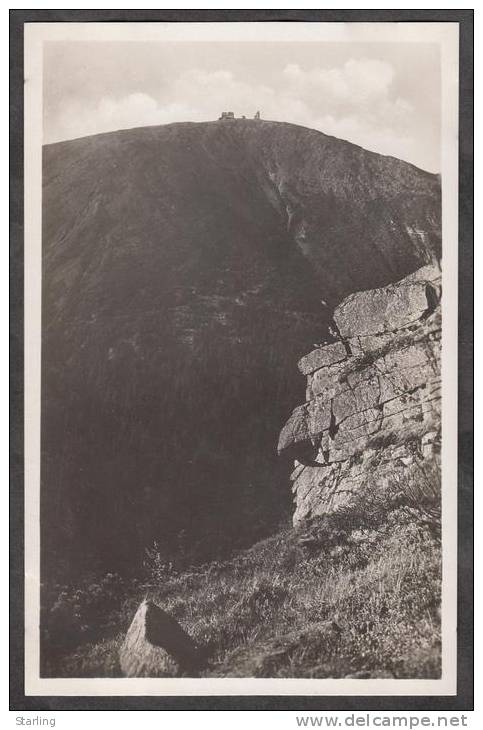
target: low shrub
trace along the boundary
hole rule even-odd
[[[58,676],[118,676],[118,648],[138,605],[149,590],[149,596],[177,618],[190,635],[206,647],[210,660],[204,676],[259,676],[298,677],[342,677],[354,672],[371,673],[386,672],[395,677],[438,677],[440,672],[440,619],[441,545],[424,521],[412,521],[403,507],[386,514],[386,521],[374,527],[361,524],[349,526],[343,514],[317,521],[307,532],[288,529],[227,560],[184,570],[152,573],[148,584],[133,584],[112,576],[80,589],[64,590],[50,606],[50,632],[43,632],[50,662],[43,670]],[[316,627],[327,621],[336,623],[340,630],[330,641],[320,637]],[[70,647],[64,636],[73,629],[78,644]],[[302,546],[308,532],[317,541],[309,548]],[[57,654],[52,651],[52,642],[62,635]],[[273,651],[274,643],[283,647]]]

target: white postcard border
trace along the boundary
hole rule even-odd
[[[25,28],[25,406],[25,694],[52,696],[301,695],[329,696],[456,695],[457,541],[457,377],[458,225],[458,23],[304,23],[238,23],[26,23]],[[39,677],[40,553],[40,375],[41,353],[41,202],[42,146],[42,50],[44,42],[54,40],[236,42],[391,42],[438,43],[441,50],[442,110],[443,312],[442,363],[443,400],[442,435],[443,531],[442,678],[433,680],[373,679],[306,679],[210,678],[148,679],[98,678],[90,679]]]

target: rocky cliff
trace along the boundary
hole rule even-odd
[[[334,314],[333,331],[338,333],[338,339],[315,349],[299,361],[299,369],[307,379],[306,402],[295,409],[281,432],[278,449],[295,457],[295,468],[292,477],[296,508],[293,520],[296,525],[359,502],[362,498],[393,499],[399,491],[418,499],[439,492],[440,457],[441,363],[440,343],[441,331],[441,273],[437,264],[422,268],[396,283],[382,288],[351,294],[337,307]]]

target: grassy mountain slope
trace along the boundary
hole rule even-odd
[[[44,150],[43,204],[42,555],[44,576],[64,578],[94,570],[137,572],[146,548],[156,539],[164,550],[177,551],[180,541],[201,562],[247,545],[269,533],[291,510],[286,480],[287,466],[275,456],[278,431],[304,390],[293,364],[326,334],[327,315],[319,303],[322,297],[332,303],[353,290],[373,287],[397,279],[440,253],[439,183],[437,178],[395,159],[378,156],[353,145],[295,125],[239,120],[232,123],[180,124],[118,132],[47,146]]]
[[[201,676],[240,677],[327,677],[436,678],[440,676],[440,543],[426,523],[400,509],[378,521],[348,524],[346,515],[316,524],[304,534],[289,528],[228,560],[184,569],[164,563],[161,554],[152,553],[144,580],[132,583],[112,574],[77,586],[51,589],[44,596],[43,638],[47,652],[42,659],[43,676],[105,677],[120,676],[118,652],[139,603],[147,596],[171,613],[198,642],[208,648],[209,661]]]

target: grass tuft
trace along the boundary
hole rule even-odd
[[[43,654],[43,676],[119,677],[118,650],[138,605],[146,595],[170,612],[197,641],[208,647],[209,663],[203,676],[340,677],[359,672],[359,676],[387,676],[399,678],[439,678],[441,671],[440,607],[441,558],[440,541],[424,520],[400,507],[389,514],[384,524],[372,528],[354,521],[339,531],[335,520],[320,520],[303,533],[289,528],[226,561],[218,561],[177,572],[171,566],[164,572],[158,569],[164,562],[151,553],[151,566],[159,567],[141,583],[123,580],[113,575],[81,587],[62,589],[53,602],[54,591],[44,591]]]

